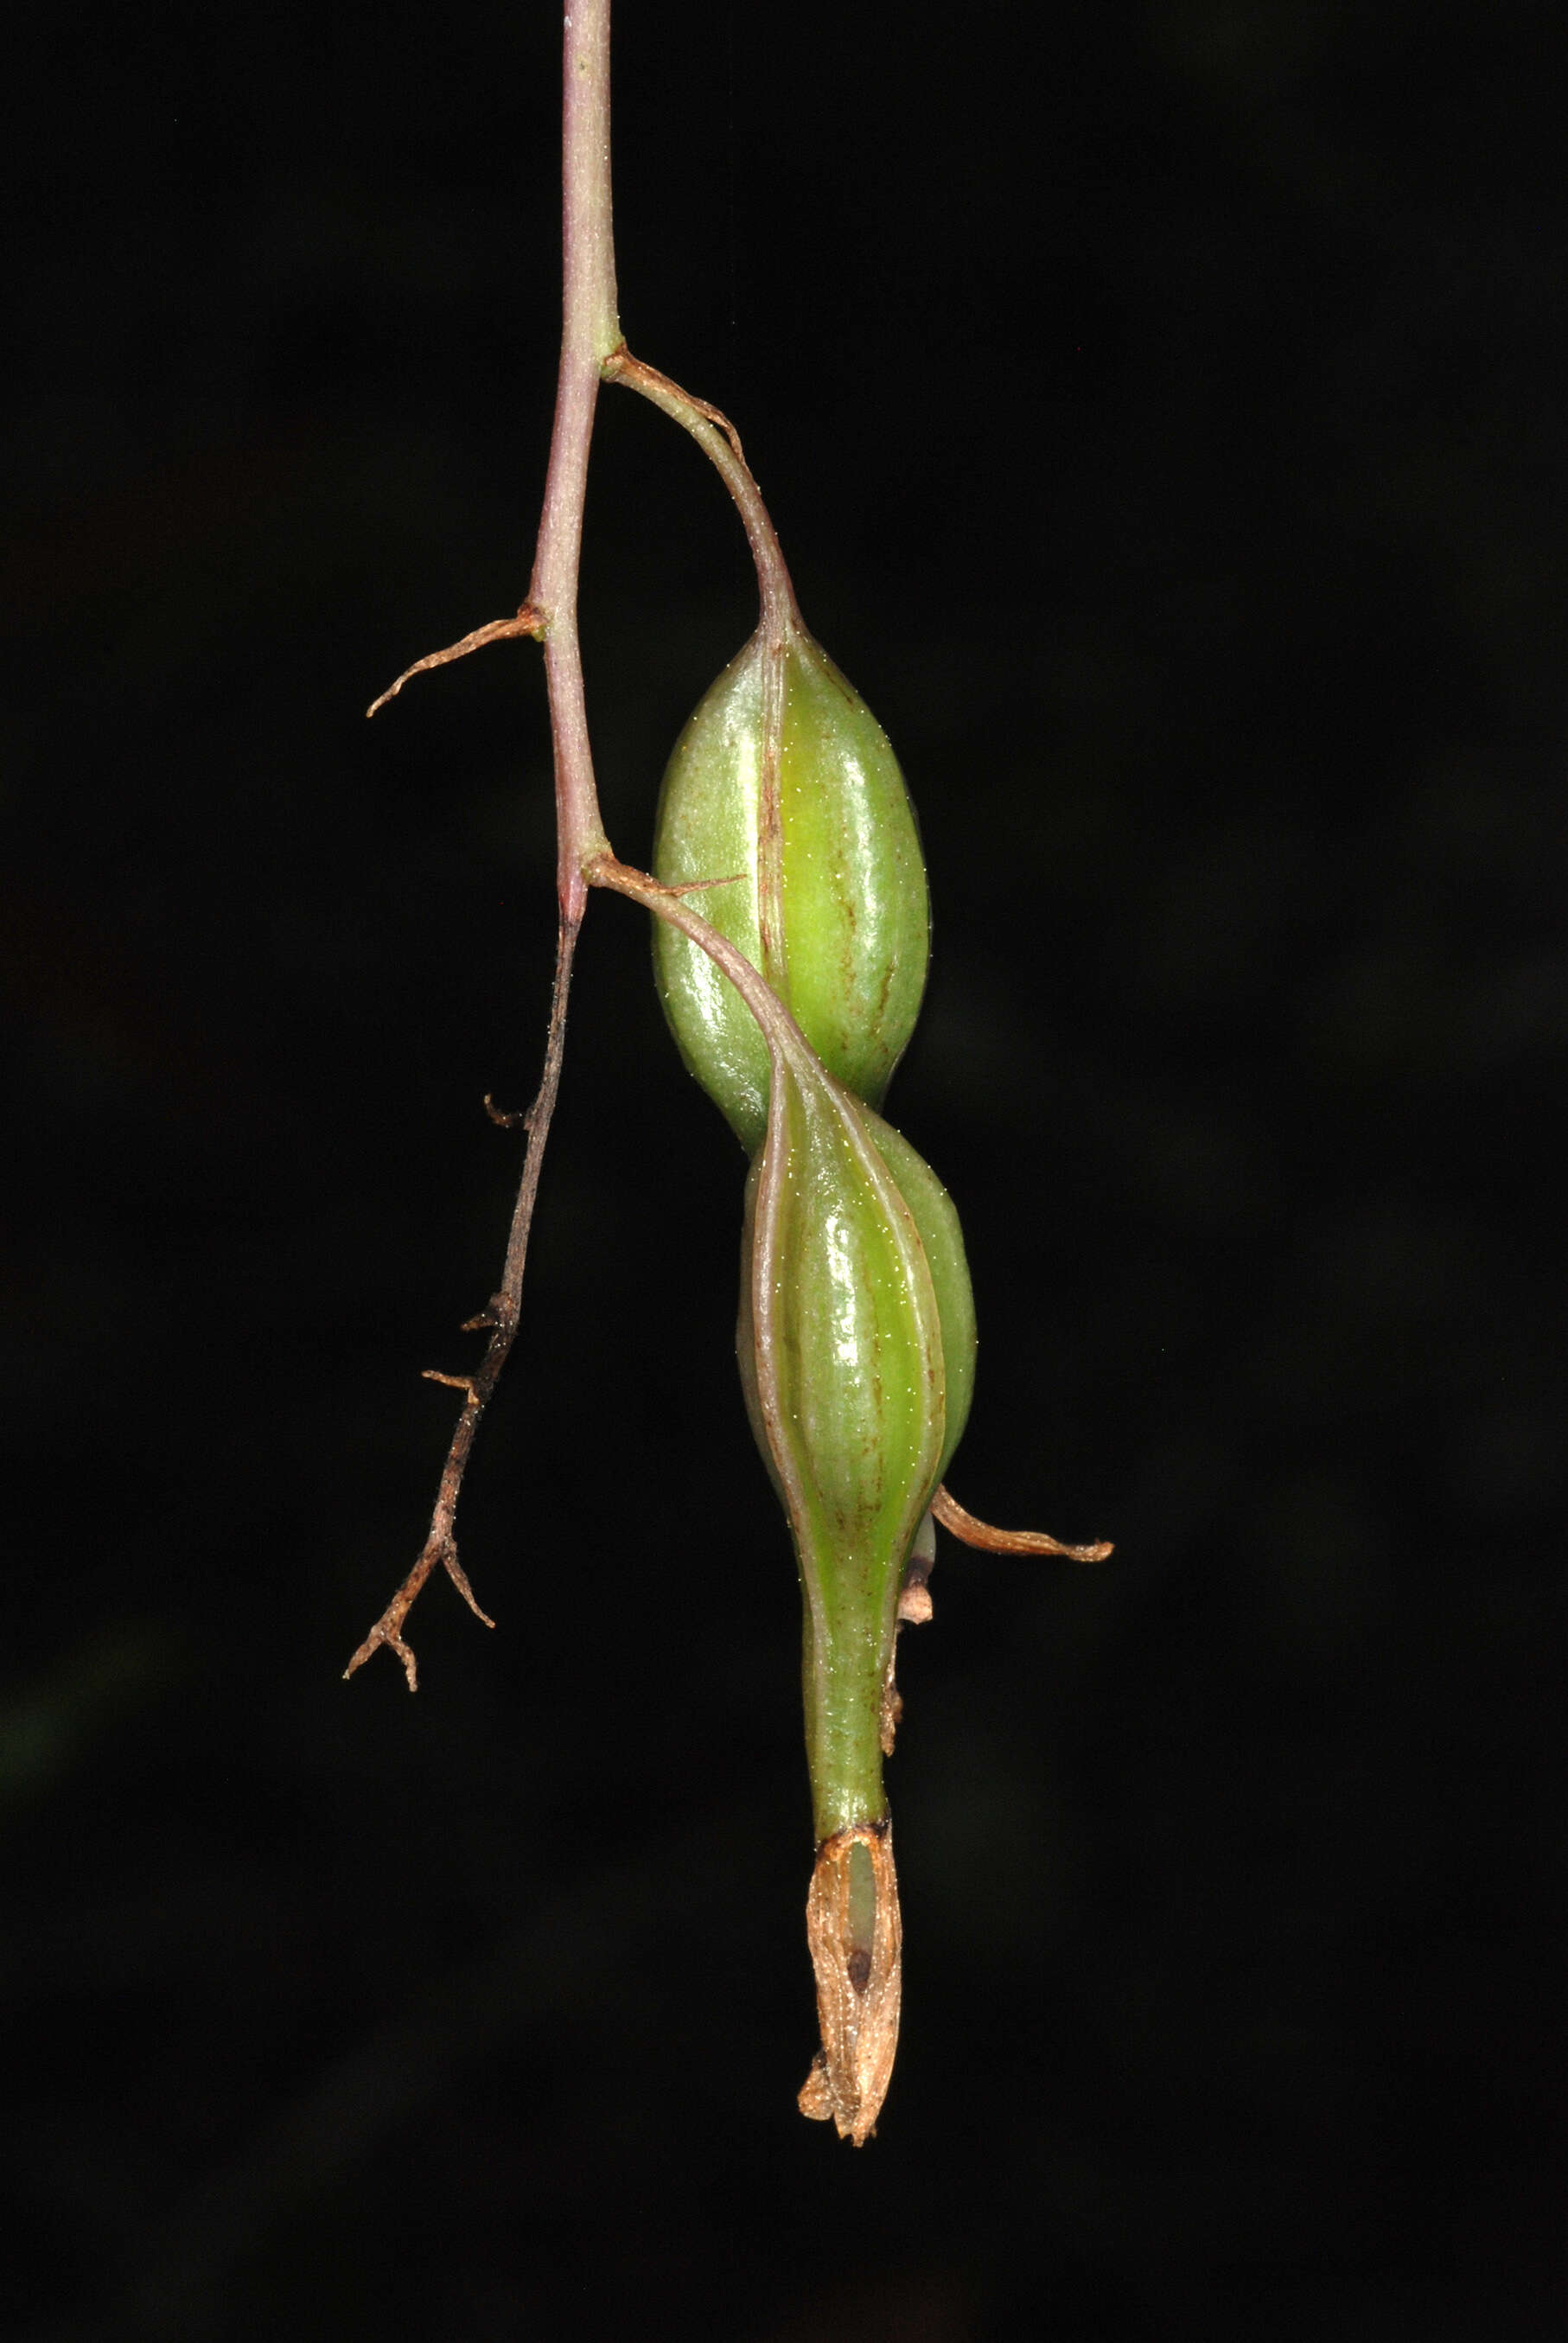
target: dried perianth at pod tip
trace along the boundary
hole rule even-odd
[[[808,1938],[815,1974],[821,2044],[798,2100],[808,2117],[834,2121],[839,2134],[859,2147],[871,2136],[888,2088],[897,2045],[901,1999],[901,1927],[890,1821],[856,1825],[833,1835],[819,1848],[807,1903]]]

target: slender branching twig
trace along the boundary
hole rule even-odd
[[[513,631],[536,634],[543,639],[555,765],[559,927],[549,1029],[541,1088],[525,1120],[528,1135],[502,1280],[489,1303],[468,1325],[490,1332],[485,1358],[471,1376],[445,1377],[464,1392],[424,1550],[401,1587],[348,1664],[350,1674],[383,1644],[400,1657],[412,1691],[417,1666],[401,1632],[410,1606],[438,1564],[482,1617],[457,1557],[454,1519],[476,1433],[516,1335],[529,1231],[560,1074],[573,960],[588,896],[583,864],[608,848],[600,820],[588,728],[577,620],[577,598],[588,454],[601,367],[622,340],[617,316],[609,161],[609,0],[578,0],[566,15],[563,59],[563,336],[545,499],[528,595],[517,620],[499,622],[412,669],[437,664]]]
[[[429,1531],[422,1553],[390,1604],[351,1657],[344,1675],[350,1675],[384,1644],[401,1660],[410,1691],[417,1689],[417,1662],[400,1632],[410,1607],[437,1564],[446,1571],[472,1611],[487,1626],[495,1624],[478,1604],[458,1559],[455,1529],[457,1504],[477,1432],[509,1353],[518,1329],[528,1245],[546,1144],[557,1099],[564,1051],[567,1006],[578,928],[563,916],[558,926],[556,966],[544,1071],[537,1098],[522,1119],[528,1135],[522,1175],[514,1208],[501,1282],[485,1309],[466,1322],[464,1331],[489,1331],[484,1359],[472,1374],[457,1377],[426,1370],[427,1378],[463,1390],[465,1396],[442,1472]]]
[[[528,596],[515,618],[489,622],[409,667],[367,712],[372,716],[413,677],[498,641],[529,635],[543,642],[554,756],[559,920],[550,1021],[541,1086],[523,1121],[528,1135],[502,1277],[495,1295],[464,1331],[488,1331],[485,1357],[470,1374],[427,1373],[463,1393],[424,1549],[391,1602],[354,1654],[345,1673],[350,1675],[383,1644],[401,1659],[410,1690],[417,1688],[417,1662],[401,1633],[408,1610],[436,1567],[445,1570],[477,1616],[488,1624],[458,1560],[454,1523],[474,1439],[516,1336],[529,1232],[560,1077],[573,960],[590,885],[608,886],[652,905],[669,891],[617,860],[602,827],[588,727],[576,610],[588,465],[599,381],[616,381],[638,391],[689,429],[713,462],[737,504],[757,566],[764,634],[777,659],[802,623],[776,534],[734,428],[718,408],[692,396],[627,350],[618,317],[609,152],[609,0],[575,0],[565,15],[563,91],[563,336],[544,503]],[[777,774],[762,776],[764,799],[777,800]],[[682,910],[681,923],[714,937],[707,924]],[[778,980],[782,950],[768,970]]]

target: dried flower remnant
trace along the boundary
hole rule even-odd
[[[901,1927],[890,1821],[849,1828],[825,1842],[818,1852],[807,1903],[807,1934],[814,1968],[821,2045],[798,2097],[801,2112],[810,2118],[834,2121],[839,2135],[860,2147],[873,2132],[890,2079],[898,2036],[901,2000]]]

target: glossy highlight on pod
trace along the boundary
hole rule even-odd
[[[913,809],[891,744],[865,703],[805,628],[790,624],[778,640],[761,627],[699,701],[673,749],[663,779],[656,825],[654,875],[668,887],[703,886],[703,914],[742,951],[789,1011],[827,1070],[867,1103],[879,1106],[918,1018],[929,960],[930,927],[926,872]],[[653,947],[659,995],[686,1064],[725,1113],[749,1156],[762,1144],[769,1101],[769,1055],[757,1024],[729,981],[686,938],[658,925]]]

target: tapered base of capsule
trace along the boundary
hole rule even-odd
[[[807,1904],[807,1934],[815,1972],[821,2044],[799,2097],[800,2111],[810,2118],[834,2120],[839,2135],[861,2147],[872,2133],[889,2085],[897,2045],[901,1997],[901,1928],[890,1821],[852,1825],[823,1842],[818,1851]]]

